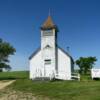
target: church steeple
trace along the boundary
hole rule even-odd
[[[57,31],[58,31],[57,27],[54,23],[50,15],[48,17],[41,27],[42,30],[55,29]]]

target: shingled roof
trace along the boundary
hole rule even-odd
[[[57,31],[57,27],[54,23],[51,17],[52,16],[48,16],[48,18],[47,19],[41,27],[41,29],[45,30],[46,29],[50,29],[55,28]]]

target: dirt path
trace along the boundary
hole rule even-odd
[[[0,81],[0,90],[3,89],[14,82],[15,80],[8,81],[4,80],[6,81]]]
[[[15,80],[12,80],[12,81],[7,81],[6,79],[5,81],[0,81],[0,94],[2,95],[0,96],[0,100],[51,100],[51,99],[48,98],[47,97],[40,97],[40,96],[39,97],[33,94],[33,93],[24,93],[20,91],[15,91],[8,88],[4,88],[13,83]],[[53,99],[52,100],[53,100]]]

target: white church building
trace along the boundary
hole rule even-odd
[[[30,79],[35,80],[33,79],[40,78],[45,78],[52,79],[52,78],[64,80],[71,80],[72,76],[71,75],[74,69],[74,62],[72,58],[69,54],[70,53],[68,53],[58,46],[57,41],[58,29],[57,27],[52,20],[51,16],[48,16],[47,20],[44,23],[41,27],[41,47],[29,57],[29,64],[30,72],[29,70],[30,78]]]

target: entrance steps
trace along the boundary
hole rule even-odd
[[[39,81],[49,81],[51,79],[48,77],[37,77],[34,79],[32,80]]]

